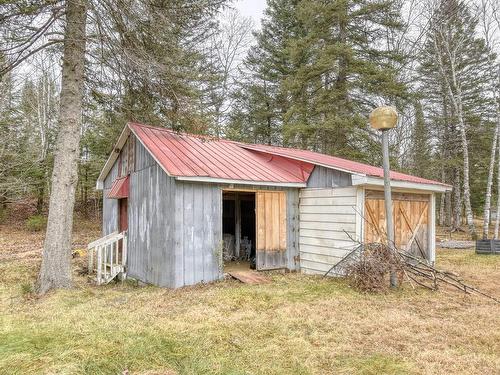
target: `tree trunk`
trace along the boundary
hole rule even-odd
[[[447,191],[445,194],[446,206],[446,218],[445,225],[449,227],[452,227],[452,196],[450,191]]]
[[[497,145],[497,141],[499,132],[500,124],[500,111],[497,110],[497,121],[494,134],[491,151],[486,191],[484,207],[483,230],[483,239],[487,239],[489,235],[489,229],[491,209],[491,200],[493,180],[494,175],[495,163],[495,158]]]
[[[454,212],[453,229],[455,230],[459,230],[461,226],[462,203],[461,193],[460,178],[460,174],[458,168],[455,171],[455,177],[453,190],[454,196]]]
[[[456,56],[446,44],[444,44],[445,51],[449,57],[449,72],[452,76],[448,77],[442,58],[441,51],[434,37],[434,44],[439,68],[443,79],[446,84],[449,96],[456,114],[458,120],[463,157],[463,198],[465,205],[465,211],[468,228],[473,239],[477,236],[473,219],[473,214],[470,195],[469,160],[468,145],[465,122],[462,101],[463,97],[460,83],[457,77],[457,61]]]
[[[439,219],[439,224],[441,227],[445,225],[445,193],[441,193],[440,200]]]
[[[445,224],[445,197],[446,199],[445,193],[441,193],[440,199],[439,218],[439,224],[440,226],[444,226]],[[442,169],[441,178],[441,182],[445,183],[445,177],[444,166]]]
[[[498,149],[499,155],[497,167],[498,168],[497,173],[497,200],[496,217],[494,233],[494,239],[498,239],[500,223],[500,139],[497,142]],[[500,131],[498,135],[500,137]]]
[[[457,96],[453,100],[457,101],[457,112],[459,123],[463,157],[463,198],[465,206],[465,213],[469,232],[474,240],[476,236],[477,236],[473,219],[473,213],[471,205],[470,188],[470,180],[469,175],[470,169],[469,162],[468,143],[466,133],[464,117],[462,105],[462,95],[460,86],[456,84]],[[452,65],[453,78],[455,82],[455,73]]]
[[[52,289],[59,288],[68,288],[72,286],[71,263],[71,244],[73,213],[78,172],[77,161],[78,163],[84,83],[84,68],[86,39],[86,0],[67,0],[66,5],[66,27],[65,31],[60,101],[59,128],[57,137],[52,178],[52,186],[49,204],[49,215],[40,273],[38,279],[38,293],[43,294]]]

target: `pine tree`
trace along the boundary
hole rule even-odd
[[[411,158],[412,162],[412,173],[421,177],[430,177],[431,169],[431,151],[430,136],[424,116],[423,108],[420,102],[416,101],[414,105],[415,111],[415,123],[412,135],[412,146],[411,150],[412,156]]]
[[[405,85],[399,82],[392,62],[402,57],[388,51],[380,45],[390,30],[398,30],[400,25],[399,9],[395,1],[376,1],[340,0],[328,2],[313,0],[305,0],[300,2],[297,12],[297,16],[305,31],[304,36],[294,39],[290,47],[291,60],[300,67],[287,78],[286,85],[293,103],[287,113],[285,136],[288,142],[326,153],[360,159],[373,160],[360,150],[368,150],[373,147],[373,139],[367,125],[366,116],[380,99],[390,102],[406,94]]]
[[[293,63],[290,54],[290,42],[296,38],[303,36],[303,30],[300,22],[297,18],[296,10],[300,0],[268,0],[261,29],[255,36],[257,42],[255,46],[250,49],[243,68],[247,78],[241,82],[240,91],[236,93],[234,107],[231,115],[230,134],[241,133],[248,134],[248,139],[269,144],[283,144],[282,130],[286,120],[286,115],[291,103],[291,99],[284,90],[283,86],[285,79],[297,69],[297,62]]]

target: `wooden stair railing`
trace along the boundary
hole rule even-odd
[[[88,271],[89,275],[96,274],[94,279],[97,285],[107,284],[117,276],[123,280],[126,275],[127,247],[127,231],[122,232],[114,232],[95,241],[88,245]]]

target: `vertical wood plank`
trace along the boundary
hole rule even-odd
[[[287,229],[286,205],[286,201],[287,197],[285,192],[279,192],[279,218],[280,222],[279,223],[279,251],[285,252],[287,248],[286,227]]]

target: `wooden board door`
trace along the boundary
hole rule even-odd
[[[258,270],[275,269],[286,267],[286,253],[287,243],[286,239],[287,235],[286,224],[286,193],[277,191],[258,191],[256,194],[256,227],[257,231],[256,246],[256,265]]]
[[[120,233],[121,232],[128,230],[128,199],[126,198],[122,198],[124,199],[119,199],[119,229],[118,227]]]
[[[429,223],[429,206],[430,199],[429,195],[404,193],[393,193],[393,212],[394,234],[395,244],[398,249],[405,250],[414,255],[429,259],[429,245],[428,241]],[[364,243],[377,242],[386,242],[386,236],[385,207],[383,196],[383,192],[367,190],[365,198],[365,220]]]

